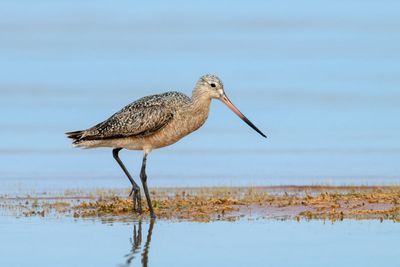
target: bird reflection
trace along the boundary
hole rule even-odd
[[[125,256],[126,258],[126,262],[121,266],[131,266],[131,264],[136,256],[140,252],[141,248],[142,236],[142,222],[140,219],[138,222],[134,224],[133,235],[133,236],[130,240],[132,246],[130,252]],[[147,267],[148,265],[148,258],[149,252],[152,233],[155,220],[151,219],[149,223],[149,227],[146,239],[141,256],[141,262],[143,267]]]

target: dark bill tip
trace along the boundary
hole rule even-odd
[[[220,100],[226,105],[239,117],[254,130],[259,133],[259,134],[265,138],[267,138],[267,136],[256,127],[251,121],[238,110],[228,98],[225,94],[220,97]]]

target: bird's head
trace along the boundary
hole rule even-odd
[[[197,83],[193,93],[195,95],[200,95],[203,97],[210,99],[218,99],[221,101],[246,123],[257,132],[264,137],[267,136],[263,133],[234,106],[225,93],[223,83],[216,75],[207,74],[202,76],[201,76]]]
[[[195,90],[196,91],[209,98],[219,98],[224,94],[224,90],[223,83],[216,75],[206,74],[206,75],[201,76],[196,85]]]

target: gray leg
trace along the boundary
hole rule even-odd
[[[145,171],[147,159],[147,153],[145,152],[143,159],[140,176],[142,183],[144,191],[149,209],[151,218],[155,218],[156,217],[153,209],[151,201],[150,196],[147,185],[147,176]]]
[[[128,178],[132,185],[132,189],[129,195],[130,196],[131,196],[133,192],[133,206],[135,211],[137,207],[137,210],[140,214],[142,211],[141,203],[140,188],[135,182],[120,159],[118,155],[119,151],[123,148],[116,148],[112,150],[113,156]]]

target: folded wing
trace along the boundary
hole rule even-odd
[[[75,139],[75,142],[85,140],[98,140],[116,138],[131,137],[129,136],[144,137],[153,134],[168,124],[173,119],[173,112],[164,106],[159,104],[157,105],[139,105],[127,107],[116,113],[108,119],[103,122],[98,124],[93,127],[86,130],[66,133],[69,138]]]

